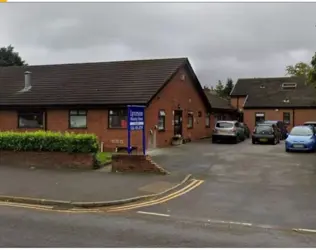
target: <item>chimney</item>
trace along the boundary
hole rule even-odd
[[[32,85],[31,87],[31,73],[30,71],[26,71],[24,74],[25,78],[24,76],[25,80],[24,83],[24,90],[26,90],[26,91],[30,89],[31,89]]]

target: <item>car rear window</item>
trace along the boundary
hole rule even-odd
[[[217,122],[216,125],[217,128],[233,128],[233,123],[227,122]]]
[[[262,126],[257,126],[255,130],[256,133],[259,133],[265,131],[270,131],[268,132],[272,131],[272,126],[268,126],[260,125]]]
[[[313,135],[313,132],[311,128],[307,126],[305,127],[295,127],[291,130],[290,135],[297,136],[309,136]]]

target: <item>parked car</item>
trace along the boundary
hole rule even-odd
[[[250,130],[248,126],[246,126],[248,125],[244,123],[240,123],[240,125],[244,130],[245,137],[248,138],[250,137]]]
[[[316,147],[316,138],[314,130],[311,126],[302,125],[304,126],[297,126],[293,127],[287,138],[285,142],[285,148],[286,152],[293,151],[315,151]]]
[[[232,141],[235,143],[245,140],[245,137],[244,128],[239,125],[241,124],[237,121],[217,121],[217,122],[213,131],[212,138],[212,143],[215,143],[219,141],[223,141],[227,140]]]
[[[261,143],[270,143],[274,145],[280,142],[281,134],[279,130],[275,124],[270,124],[260,123],[262,124],[258,124],[255,128],[252,135],[252,144]]]
[[[263,124],[275,124],[280,131],[281,133],[281,140],[285,140],[287,137],[288,131],[286,126],[284,122],[283,121],[273,120],[268,120],[263,122],[265,123]]]
[[[312,126],[315,132],[316,130],[316,121],[308,121],[304,123],[304,126]]]

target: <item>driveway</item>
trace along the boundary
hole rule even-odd
[[[170,171],[175,175],[182,172],[190,173],[206,181],[199,188],[178,199],[159,207],[151,207],[157,212],[169,212],[181,217],[192,218],[237,221],[261,224],[266,224],[292,228],[292,227],[311,228],[316,229],[316,153],[284,153],[284,141],[277,145],[252,145],[250,139],[238,144],[212,144],[207,140],[202,141],[171,148],[159,150],[152,152],[152,158]]]

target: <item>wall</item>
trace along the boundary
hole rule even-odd
[[[156,131],[156,139],[158,147],[170,145],[171,139],[174,134],[174,128],[172,123],[173,119],[173,111],[178,109],[178,104],[183,112],[183,137],[192,139],[193,140],[199,139],[206,136],[210,136],[212,129],[210,128],[206,128],[205,123],[207,111],[199,95],[194,86],[192,81],[186,71],[183,69],[177,73],[169,83],[154,99],[149,106],[146,114],[147,118],[146,123],[148,124],[147,129],[155,130],[154,127],[158,121],[158,114],[159,110],[164,109],[166,113],[166,120],[165,131],[162,132]],[[187,126],[188,119],[187,117],[188,111],[194,112],[194,119],[195,121],[192,129],[188,129]],[[181,81],[181,74],[185,74],[185,80]],[[198,118],[198,112],[202,111],[202,116]]]
[[[283,112],[289,112],[290,114],[290,124],[287,126],[290,130],[293,126],[293,110],[291,109],[278,109],[278,112],[274,109],[261,109],[255,110],[248,109],[244,110],[244,123],[246,123],[252,132],[255,126],[255,113],[261,113],[259,112],[265,113],[265,120],[279,120],[283,121]],[[299,120],[297,116],[298,112],[300,112],[300,120],[304,120],[304,121],[308,120],[308,117],[306,117],[306,114],[303,109],[303,111],[297,111],[295,109],[295,125],[297,125]]]
[[[239,108],[237,109],[243,108],[246,97],[232,97],[230,98],[231,104],[234,108]]]

